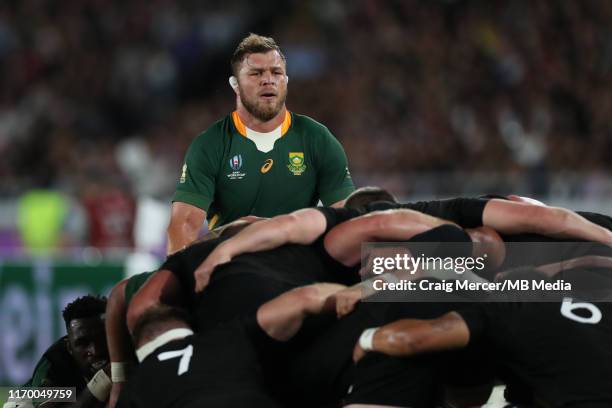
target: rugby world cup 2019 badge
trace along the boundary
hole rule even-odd
[[[304,163],[304,152],[289,152],[289,161],[288,168],[294,175],[299,176],[305,171],[307,167]]]
[[[242,156],[240,155],[235,155],[229,159],[229,163],[230,167],[233,171],[226,176],[231,180],[240,180],[245,177],[246,173],[239,171],[242,167],[243,163]]]

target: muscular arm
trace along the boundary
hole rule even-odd
[[[378,328],[373,337],[372,350],[392,356],[399,356],[406,357],[419,354],[465,347],[468,343],[470,338],[470,332],[465,322],[457,312],[450,312],[438,318],[429,320],[405,319],[399,320]],[[366,353],[357,342],[354,353],[355,360],[359,359]]]
[[[106,321],[105,319],[107,342],[109,351],[109,355],[111,362],[125,362],[129,361],[132,355],[132,347],[130,338],[127,330],[126,321],[127,306],[125,300],[125,287],[128,280],[124,279],[114,287],[110,294],[107,302],[106,315]]]
[[[362,243],[370,241],[399,241],[409,239],[416,235],[445,224],[455,225],[452,222],[433,217],[422,213],[406,209],[368,213],[363,216],[355,218],[338,225],[328,232],[325,239],[325,247],[328,253],[335,259],[347,266],[356,265],[360,260]]]
[[[108,354],[112,365],[116,365],[120,367],[117,371],[113,371],[114,378],[111,376],[113,383],[108,403],[108,408],[114,408],[117,403],[121,389],[127,378],[121,380],[121,376],[126,376],[130,364],[133,358],[133,350],[132,341],[127,326],[127,306],[125,298],[125,288],[129,279],[124,279],[115,286],[108,297],[108,301],[106,305],[106,338],[108,346]],[[119,373],[118,378],[116,372]]]
[[[247,227],[235,236],[217,246],[200,266],[195,271],[196,283],[196,290],[200,291],[205,287],[211,274],[216,266],[228,262],[234,257],[242,253],[263,251],[275,248],[285,244],[309,244],[315,241],[319,236],[325,232],[327,223],[325,216],[317,209],[303,209],[292,213],[257,222]]]
[[[344,316],[353,311],[356,304],[362,300],[375,294],[380,292],[384,285],[390,283],[396,283],[402,281],[412,281],[427,277],[432,275],[439,279],[456,279],[456,272],[449,270],[446,271],[436,270],[432,272],[419,268],[415,270],[398,270],[377,275],[372,277],[340,291],[334,294],[336,311],[339,318]],[[462,274],[463,279],[475,282],[483,282],[487,280],[480,277],[471,271],[467,270]],[[370,263],[359,273],[363,277],[368,276],[372,269],[371,258]],[[404,248],[398,247],[396,248],[390,247],[391,254],[401,254],[403,250],[407,254],[411,253]]]
[[[126,319],[127,307],[125,297],[125,289],[128,279],[124,279],[114,287],[109,296],[107,303],[105,324],[108,349],[111,363],[125,365],[129,364],[132,358],[133,350],[131,341],[127,327]],[[125,380],[121,381],[113,378],[113,385],[109,402],[109,407],[113,408],[118,398],[121,386]]]
[[[189,204],[177,201],[172,204],[171,217],[167,230],[168,238],[167,253],[170,254],[182,249],[196,239],[201,228],[206,218],[206,211]]]
[[[127,312],[127,326],[131,334],[138,318],[149,308],[161,303],[171,305],[177,305],[181,304],[181,297],[182,293],[180,283],[174,274],[168,270],[160,270],[151,276],[143,286],[138,291],[132,299]]]
[[[483,225],[490,227],[503,234],[533,233],[561,239],[576,239],[599,242],[606,244],[612,244],[612,232],[591,222],[572,211],[563,208],[535,205],[526,203],[492,199],[486,205],[483,212]]]
[[[266,220],[260,221],[249,226],[232,238],[219,245],[216,250],[223,250],[230,258],[242,253],[263,251],[279,247],[285,244],[309,244],[315,241],[319,236],[325,232],[326,226],[326,220],[324,215],[319,211],[315,209],[302,209],[289,214],[279,216]]]
[[[333,310],[332,304],[328,302],[331,295],[346,287],[342,285],[327,283],[320,283],[294,289],[281,295],[262,305],[257,312],[257,321],[261,328],[271,337],[277,340],[284,341],[288,340],[296,334],[300,328],[305,317],[309,314],[318,314],[328,309]]]

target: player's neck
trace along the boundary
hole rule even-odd
[[[178,323],[165,327],[162,331],[157,331],[141,338],[137,344],[138,347],[136,351],[137,359],[141,362],[150,354],[158,348],[166,344],[171,341],[178,340],[193,334],[193,332],[187,324]]]
[[[286,106],[283,106],[282,108],[276,116],[268,121],[262,121],[258,119],[248,112],[242,104],[238,104],[236,111],[242,122],[247,128],[260,133],[267,133],[272,131],[278,128],[282,124],[285,119],[286,113]]]

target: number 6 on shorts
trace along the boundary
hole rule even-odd
[[[589,324],[596,324],[600,322],[602,318],[602,313],[600,309],[595,305],[591,303],[583,302],[574,302],[572,298],[564,298],[561,307],[561,314],[565,317],[569,319],[580,323]],[[586,310],[590,313],[590,317],[583,317],[573,312],[579,309]]]

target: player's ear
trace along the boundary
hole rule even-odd
[[[236,77],[232,75],[232,76],[229,77],[229,83],[232,88],[236,94],[237,95],[239,95],[239,90],[238,81]]]

